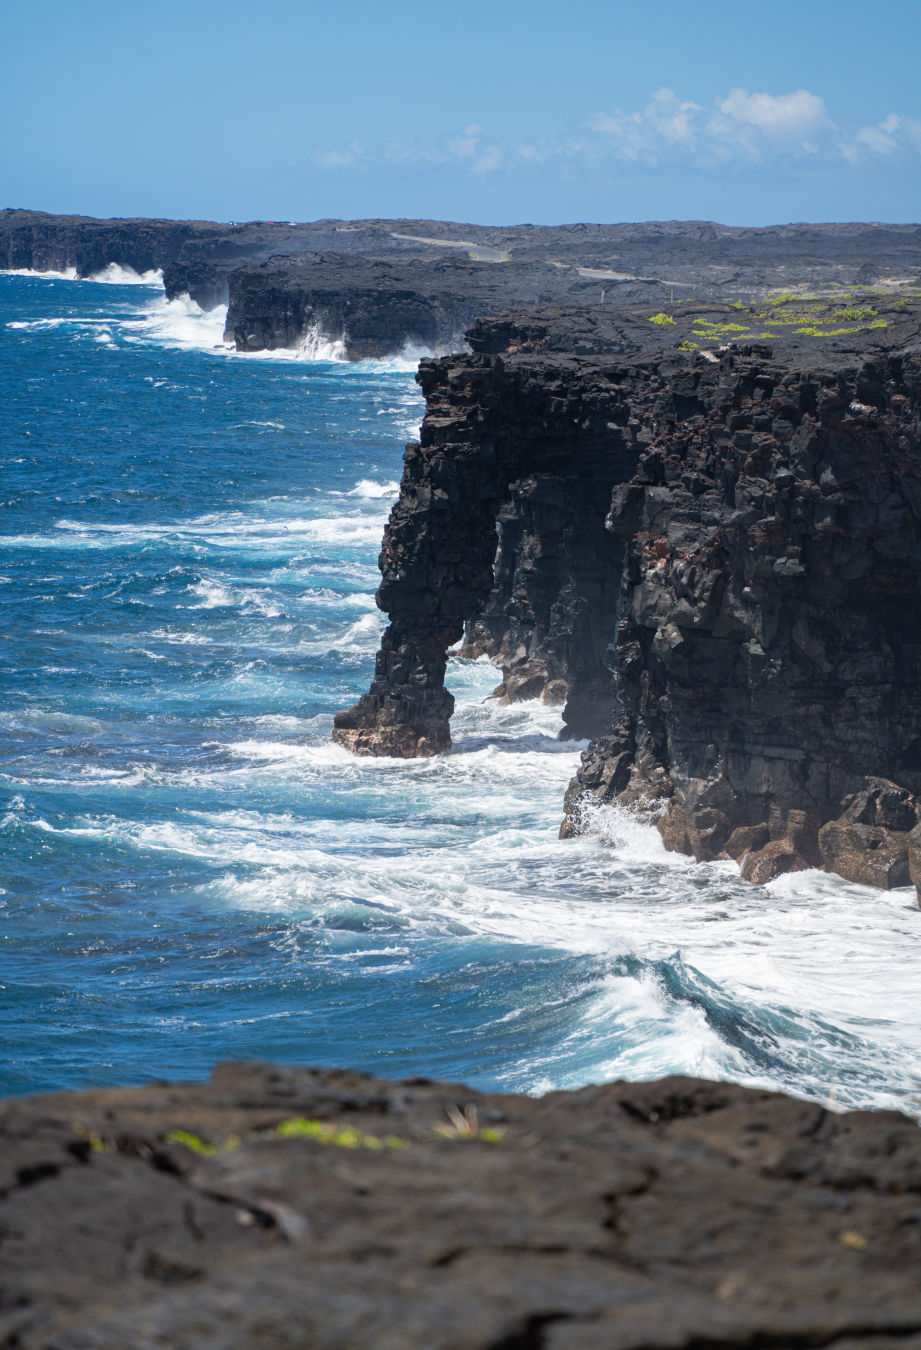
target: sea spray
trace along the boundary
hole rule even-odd
[[[399,482],[403,441],[417,429],[423,406],[410,369],[391,363],[242,357],[223,345],[224,314],[127,287],[28,277],[0,277],[0,417],[6,450],[0,567],[3,649],[0,671],[0,878],[5,1092],[205,1074],[217,1059],[244,1056],[345,1064],[395,1075],[415,1072],[533,1091],[613,1077],[692,1072],[783,1088],[833,1105],[890,1105],[921,1112],[920,1035],[915,1010],[920,939],[912,894],[872,892],[811,871],[751,890],[731,867],[667,854],[655,829],[607,807],[596,836],[558,841],[562,798],[582,746],[558,740],[559,711],[539,704],[502,705],[489,697],[501,674],[486,662],[451,661],[448,681],[457,699],[453,753],[425,761],[357,760],[329,742],[332,714],[366,689],[385,618],[374,605],[380,535]]]

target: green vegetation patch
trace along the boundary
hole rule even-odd
[[[886,328],[888,325],[886,320],[878,319],[866,325],[859,325],[855,327],[842,327],[831,329],[820,329],[814,326],[805,326],[795,330],[796,334],[817,337],[824,337],[853,334],[872,329]]]
[[[395,1150],[407,1147],[407,1141],[396,1135],[388,1135],[383,1138],[365,1133],[353,1126],[341,1126],[332,1122],[300,1117],[293,1117],[281,1122],[273,1133],[280,1138],[308,1138],[320,1143],[348,1149]]]
[[[182,1129],[176,1129],[168,1132],[164,1137],[167,1143],[177,1143],[182,1145],[198,1156],[212,1156],[221,1152],[232,1152],[240,1146],[240,1138],[235,1135],[230,1136],[219,1145],[209,1143],[193,1133]]]
[[[696,318],[693,324],[698,336],[720,336],[736,334],[748,334],[749,326],[731,322],[723,323],[706,320],[702,318]]]
[[[854,321],[869,318],[876,318],[878,311],[868,306],[864,307],[847,306],[836,309],[833,313],[835,318],[850,321]]]
[[[663,312],[648,317],[650,322],[662,327],[676,324],[675,318]]]

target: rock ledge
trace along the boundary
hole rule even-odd
[[[921,1347],[921,1132],[909,1118],[888,1112],[833,1115],[818,1105],[763,1091],[684,1078],[644,1084],[615,1083],[531,1099],[417,1079],[389,1082],[346,1072],[239,1063],[218,1067],[208,1085],[171,1085],[15,1099],[0,1103],[0,1346],[14,1350],[355,1350],[557,1350],[825,1346],[843,1350]]]

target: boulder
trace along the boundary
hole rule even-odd
[[[767,823],[763,822],[756,825],[738,827],[732,831],[723,849],[723,855],[728,858],[736,860],[740,859],[743,855],[760,851],[769,841],[770,837]]]
[[[770,841],[759,850],[745,854],[741,860],[740,868],[743,879],[755,885],[765,884],[780,875],[797,871],[810,870],[811,864],[799,855],[793,842],[789,839],[784,838]]]
[[[917,826],[919,817],[918,805],[914,795],[890,780],[868,776],[864,789],[845,799],[845,811],[840,817],[825,824],[818,834],[824,869],[856,883],[889,889],[910,885],[912,880],[909,861],[909,832]]]

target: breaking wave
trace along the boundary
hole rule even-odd
[[[0,829],[2,833],[4,1045],[0,1090],[10,1092],[162,1077],[202,1077],[217,1059],[243,1056],[350,1065],[395,1076],[415,1072],[526,1091],[681,1072],[762,1084],[838,1106],[894,1106],[921,1115],[921,1033],[916,1012],[921,933],[913,894],[870,891],[816,871],[793,874],[753,891],[729,864],[700,864],[665,851],[657,831],[610,807],[597,809],[593,835],[559,841],[561,802],[583,746],[559,740],[560,712],[536,702],[505,706],[490,698],[501,674],[486,661],[451,660],[447,682],[456,700],[452,752],[419,762],[353,757],[331,742],[332,716],[369,688],[384,619],[374,602],[381,531],[401,473],[402,437],[421,409],[412,364],[296,359],[290,354],[232,365],[222,338],[224,311],[111,287],[38,286],[13,278],[1,288],[10,359],[0,367],[0,430],[15,451],[5,468],[0,570],[4,657],[0,667]]]
[[[137,285],[163,287],[163,269],[152,269],[140,273],[133,268],[110,262],[103,270],[90,276],[85,279],[92,282],[116,285]]]

